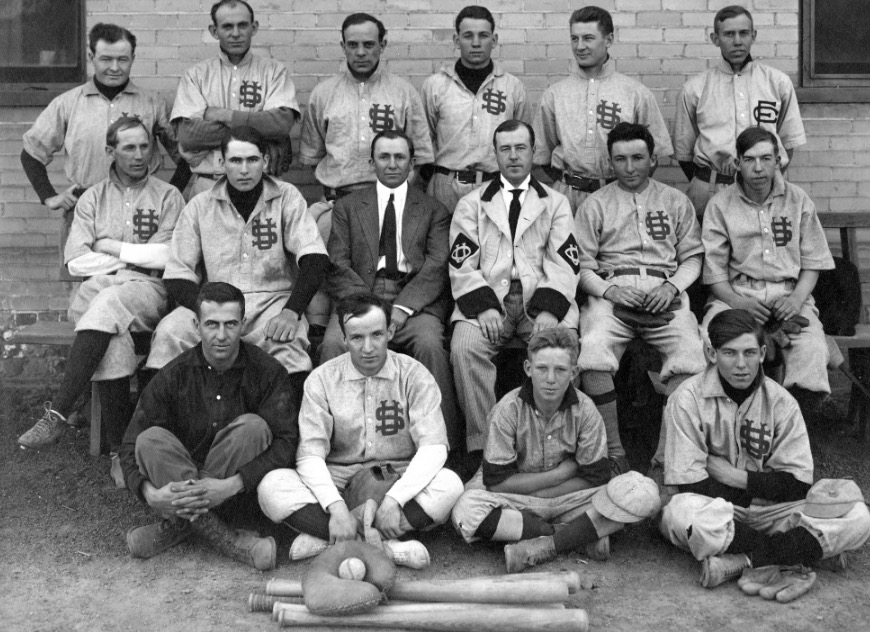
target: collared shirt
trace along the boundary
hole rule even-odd
[[[690,79],[683,87],[677,102],[674,133],[675,159],[707,166],[720,173],[731,175],[737,173],[735,139],[745,129],[751,126],[763,127],[776,134],[780,144],[781,169],[789,164],[786,151],[807,143],[794,87],[788,76],[779,70],[755,61],[750,61],[736,73],[727,61],[720,57],[718,65]]]
[[[575,459],[581,469],[579,475],[595,485],[604,484],[609,478],[609,466],[607,462],[607,443],[603,420],[590,399],[572,386],[568,388],[558,410],[550,419],[544,418],[535,407],[531,380],[527,380],[523,385],[504,396],[491,411],[487,420],[489,432],[484,453],[484,481],[487,486],[494,485],[517,473],[538,473],[552,470],[569,457]]]
[[[771,192],[762,204],[757,204],[744,194],[739,180],[716,194],[707,205],[703,222],[702,237],[705,253],[703,280],[706,285],[731,280],[739,274],[744,274],[754,279],[772,282],[796,280],[803,269],[814,270],[834,269],[834,263],[813,202],[802,189],[784,180],[777,170]]]
[[[607,135],[620,122],[639,123],[648,127],[655,141],[655,153],[661,159],[673,153],[669,132],[652,92],[639,82],[615,71],[615,61],[611,57],[604,65],[598,77],[590,78],[576,63],[572,63],[570,76],[545,90],[533,125],[536,138],[535,164],[572,172],[581,176],[596,179],[613,177],[607,150]]]
[[[498,125],[507,120],[516,119],[527,123],[531,122],[530,104],[527,99],[524,87],[520,80],[506,71],[499,62],[493,61],[493,72],[486,78],[476,94],[472,93],[457,75],[454,64],[444,65],[439,72],[424,80],[421,92],[430,134],[434,141],[435,149],[435,164],[451,170],[475,169],[486,172],[498,171],[492,144],[492,136]]]
[[[296,404],[293,400],[293,390],[287,372],[281,364],[256,346],[241,341],[238,357],[230,368],[222,372],[211,368],[203,354],[201,343],[184,352],[159,371],[142,394],[124,437],[120,457],[128,488],[143,500],[141,485],[147,479],[140,471],[135,458],[136,438],[147,428],[160,427],[173,433],[182,443],[196,464],[203,465],[217,434],[242,414],[251,413],[258,415],[268,424],[272,437],[268,448],[238,470],[246,491],[253,492],[266,473],[278,467],[294,467],[298,435]]]
[[[199,264],[203,262],[205,274],[210,281],[224,281],[236,286],[244,293],[265,292],[289,292],[293,288],[297,268],[294,262],[309,254],[327,254],[315,221],[309,213],[304,198],[294,186],[263,175],[263,192],[247,222],[236,211],[229,198],[226,179],[222,178],[210,189],[194,197],[183,210],[174,231],[164,278],[189,280],[199,284],[201,280]]]
[[[516,186],[507,181],[503,175],[500,175],[501,187],[501,194],[508,212],[514,196],[513,191],[517,189],[521,191],[519,198],[520,206],[524,202],[530,185],[531,175],[527,176],[523,182]],[[520,276],[517,268],[514,263],[511,267],[511,280],[519,280]]]
[[[64,251],[64,263],[92,252],[92,247],[97,240],[106,238],[132,244],[168,244],[184,204],[183,198],[176,188],[153,176],[149,176],[139,182],[129,186],[122,184],[114,169],[110,169],[109,177],[96,184],[83,193],[76,204],[74,217]]]
[[[723,457],[734,467],[751,472],[788,472],[804,483],[813,484],[813,460],[805,424],[796,400],[782,387],[766,376],[752,395],[739,406],[725,394],[716,365],[709,365],[705,371],[685,381],[668,399],[664,417],[666,432],[665,463],[665,482],[669,485],[693,484],[709,477],[706,467],[708,455]]]
[[[693,205],[686,195],[674,188],[650,178],[647,188],[638,193],[624,191],[616,181],[589,195],[582,204],[575,217],[575,229],[580,251],[580,268],[593,271],[633,267],[647,267],[666,272],[669,277],[675,273],[680,264],[690,257],[704,252]]]
[[[402,221],[408,187],[407,181],[394,189],[387,187],[377,180],[376,187],[378,203],[379,235],[383,232],[385,211],[391,193],[394,197],[394,204],[396,224],[397,258],[397,267],[400,272],[407,273],[410,269],[402,247]],[[386,256],[380,256],[376,265],[378,271],[386,269]]]
[[[68,91],[55,98],[40,114],[31,128],[24,134],[23,142],[26,152],[45,165],[49,165],[55,153],[63,149],[67,153],[64,169],[68,182],[84,187],[92,186],[107,177],[113,160],[106,154],[106,132],[109,126],[122,116],[135,116],[141,119],[150,133],[152,145],[157,138],[170,154],[176,155],[175,135],[170,126],[167,105],[157,94],[140,88],[132,81],[111,101],[101,94],[92,79],[83,85]],[[156,172],[162,166],[160,153],[155,146],[149,165],[150,173]]]
[[[342,72],[318,83],[313,90],[303,116],[303,123],[300,141],[300,159],[304,165],[316,166],[315,175],[321,185],[333,188],[376,181],[376,176],[370,164],[371,142],[378,132],[389,129],[403,130],[415,145],[415,165],[429,164],[433,161],[432,146],[421,99],[412,84],[380,67],[366,80],[360,83],[345,66]]]
[[[411,460],[417,448],[426,445],[447,445],[446,429],[440,407],[441,395],[434,379],[424,366],[409,356],[388,351],[385,364],[376,375],[368,377],[356,370],[348,352],[320,366],[308,376],[304,386],[304,397],[299,416],[300,440],[296,458],[311,456],[323,458],[329,464],[355,464],[382,461],[406,462]]]
[[[300,109],[296,99],[295,87],[285,66],[279,62],[253,54],[249,51],[238,64],[231,63],[225,52],[221,51],[217,57],[200,62],[186,70],[179,83],[171,116],[173,123],[182,118],[203,118],[208,106],[246,112],[259,112],[280,108],[289,108],[298,113]],[[191,169],[194,173],[215,174],[224,173],[219,149],[215,149],[200,163]]]

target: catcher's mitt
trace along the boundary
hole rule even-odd
[[[382,502],[386,494],[401,477],[390,464],[372,466],[358,472],[349,480],[344,493],[344,497],[347,507],[352,511],[370,499],[375,500],[378,506]]]

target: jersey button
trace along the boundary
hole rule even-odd
[[[217,395],[216,398],[217,400],[221,400],[221,395]]]
[[[243,258],[247,258],[248,257],[248,253],[243,253]]]
[[[506,279],[503,279],[501,282],[502,286],[507,286],[509,283],[510,282]]]

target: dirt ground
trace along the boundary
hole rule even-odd
[[[190,540],[151,560],[130,559],[125,546],[126,529],[153,521],[149,511],[127,492],[112,487],[108,457],[93,458],[88,455],[87,429],[69,430],[57,444],[37,452],[21,451],[14,440],[31,425],[40,407],[39,393],[0,389],[0,631],[174,631],[197,632],[274,630],[268,615],[247,613],[247,595],[273,577],[300,578],[308,564],[290,562],[287,557],[289,531],[279,547],[279,568],[263,574],[223,558],[201,543]],[[798,601],[785,605],[744,596],[734,583],[707,591],[698,584],[699,563],[664,542],[649,524],[639,524],[611,537],[613,556],[606,564],[590,561],[578,554],[565,555],[534,570],[575,570],[581,574],[583,588],[568,604],[588,611],[591,630],[666,630],[670,632],[720,630],[870,630],[870,546],[849,555],[849,568],[843,573],[820,572],[816,587]],[[466,545],[446,527],[420,537],[430,550],[433,565],[425,571],[399,570],[402,580],[500,575],[504,570],[500,548]],[[817,477],[853,476],[859,483],[870,499],[870,443],[860,443],[843,427],[835,429],[811,430]]]

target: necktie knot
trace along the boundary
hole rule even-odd
[[[520,196],[523,192],[523,190],[521,189],[512,189],[510,191],[513,196],[513,200],[518,201],[519,201]]]

